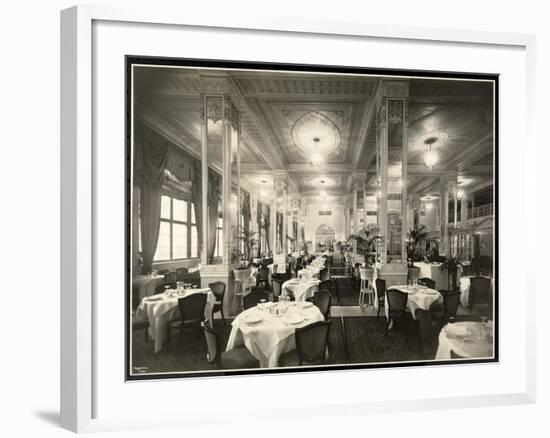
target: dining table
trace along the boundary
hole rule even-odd
[[[318,291],[318,287],[320,280],[316,278],[308,278],[302,277],[302,279],[296,278],[291,279],[287,281],[282,284],[282,291],[283,295],[287,294],[288,295],[290,291],[294,297],[296,301],[305,301],[309,298],[313,297],[314,293]]]
[[[391,289],[395,289],[408,295],[406,308],[411,314],[414,319],[417,319],[418,309],[428,311],[433,304],[437,302],[444,302],[441,293],[434,289],[429,288],[422,285],[393,285],[387,287],[387,290]],[[384,308],[386,317],[387,319],[389,317],[388,312],[388,307],[387,296],[385,296]],[[377,311],[379,305],[378,300],[374,300],[375,308]],[[373,287],[376,288],[375,283],[373,283]]]
[[[435,359],[438,360],[448,360],[452,358],[451,352],[462,358],[476,359],[493,357],[494,347],[494,327],[492,321],[481,322],[463,321],[464,322],[447,323],[441,330],[439,336],[439,343]]]
[[[420,269],[419,278],[428,278],[432,279],[435,283],[435,289],[442,290],[447,290],[451,289],[449,286],[449,276],[446,267],[443,267],[443,263],[433,262],[435,263],[419,262],[415,262],[414,266]],[[462,268],[459,264],[457,272],[457,282],[460,281],[462,270]]]
[[[181,290],[169,289],[162,293],[143,298],[135,313],[134,317],[138,320],[149,320],[149,334],[154,342],[154,353],[161,351],[167,332],[167,324],[171,321],[179,318],[179,311],[178,300],[193,294],[200,293],[208,294],[204,314],[205,320],[211,318],[213,307],[217,299],[210,288],[190,288]]]
[[[470,284],[470,279],[473,276],[460,277],[460,302],[464,308],[469,308]],[[494,285],[494,279],[490,278],[491,282],[490,283],[490,288],[489,292],[491,296],[493,295]],[[488,278],[490,277],[485,277]]]
[[[245,346],[253,356],[257,358],[262,368],[274,368],[279,366],[279,359],[281,355],[296,348],[295,335],[295,330],[318,321],[324,320],[322,313],[313,303],[305,301],[299,302],[280,301],[261,303],[241,313],[234,319],[227,345],[227,351],[236,347]]]

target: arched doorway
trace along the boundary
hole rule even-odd
[[[333,251],[333,246],[335,238],[335,232],[334,228],[326,224],[321,224],[316,230],[315,238],[316,246],[316,252],[322,252],[326,250]]]

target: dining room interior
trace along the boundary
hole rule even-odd
[[[285,371],[404,364],[448,364],[498,360],[497,215],[497,78],[479,75],[438,75],[434,73],[369,71],[240,65],[229,68],[188,62],[178,65],[138,59],[130,65],[128,159],[129,166],[127,332],[128,378],[240,372]]]

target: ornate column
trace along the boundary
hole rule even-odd
[[[380,276],[385,279],[388,286],[407,283],[407,260],[405,240],[405,236],[408,229],[407,208],[407,180],[408,170],[407,166],[408,152],[408,106],[409,84],[407,80],[385,80],[383,86],[383,95],[378,111],[377,150],[380,185],[379,212],[379,228],[383,241],[380,247]],[[391,250],[394,263],[388,263],[388,257]],[[392,222],[390,235],[390,208]]]
[[[273,209],[280,215],[282,214],[282,223],[277,224],[277,216],[275,216],[274,227],[274,257],[286,257],[288,220],[287,212],[288,204],[288,176],[286,171],[282,170],[275,170],[273,172],[275,196],[275,204]]]
[[[441,237],[441,244],[440,253],[446,256],[450,256],[450,240],[448,231],[449,229],[449,206],[450,196],[454,196],[456,188],[456,177],[454,180],[448,176],[442,176],[440,179],[440,223],[441,229],[440,233]]]

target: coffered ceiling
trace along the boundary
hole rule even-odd
[[[272,170],[287,170],[291,189],[309,195],[324,186],[329,194],[339,196],[350,191],[354,172],[367,172],[369,192],[376,190],[372,177],[376,175],[376,133],[374,124],[375,102],[382,89],[382,77],[323,74],[310,74],[252,71],[218,71],[183,68],[164,68],[136,67],[134,78],[135,88],[136,115],[174,142],[197,155],[200,151],[200,115],[202,104],[199,94],[205,91],[205,85],[214,87],[216,79],[223,78],[230,85],[241,113],[241,175],[244,183],[251,186],[272,184]],[[458,175],[468,183],[462,187],[481,187],[493,178],[493,90],[489,83],[477,81],[458,81],[411,78],[409,82],[409,119],[408,136],[409,190],[424,196],[437,196],[439,179],[443,175]],[[423,164],[423,156],[426,146],[422,140],[435,133],[444,140],[434,146],[440,160],[431,171]],[[329,128],[315,143],[304,142],[310,121],[303,118],[324,120]],[[322,154],[322,162],[317,168],[311,165],[311,154],[316,146]],[[214,166],[220,166],[221,154],[212,154],[217,162]]]

